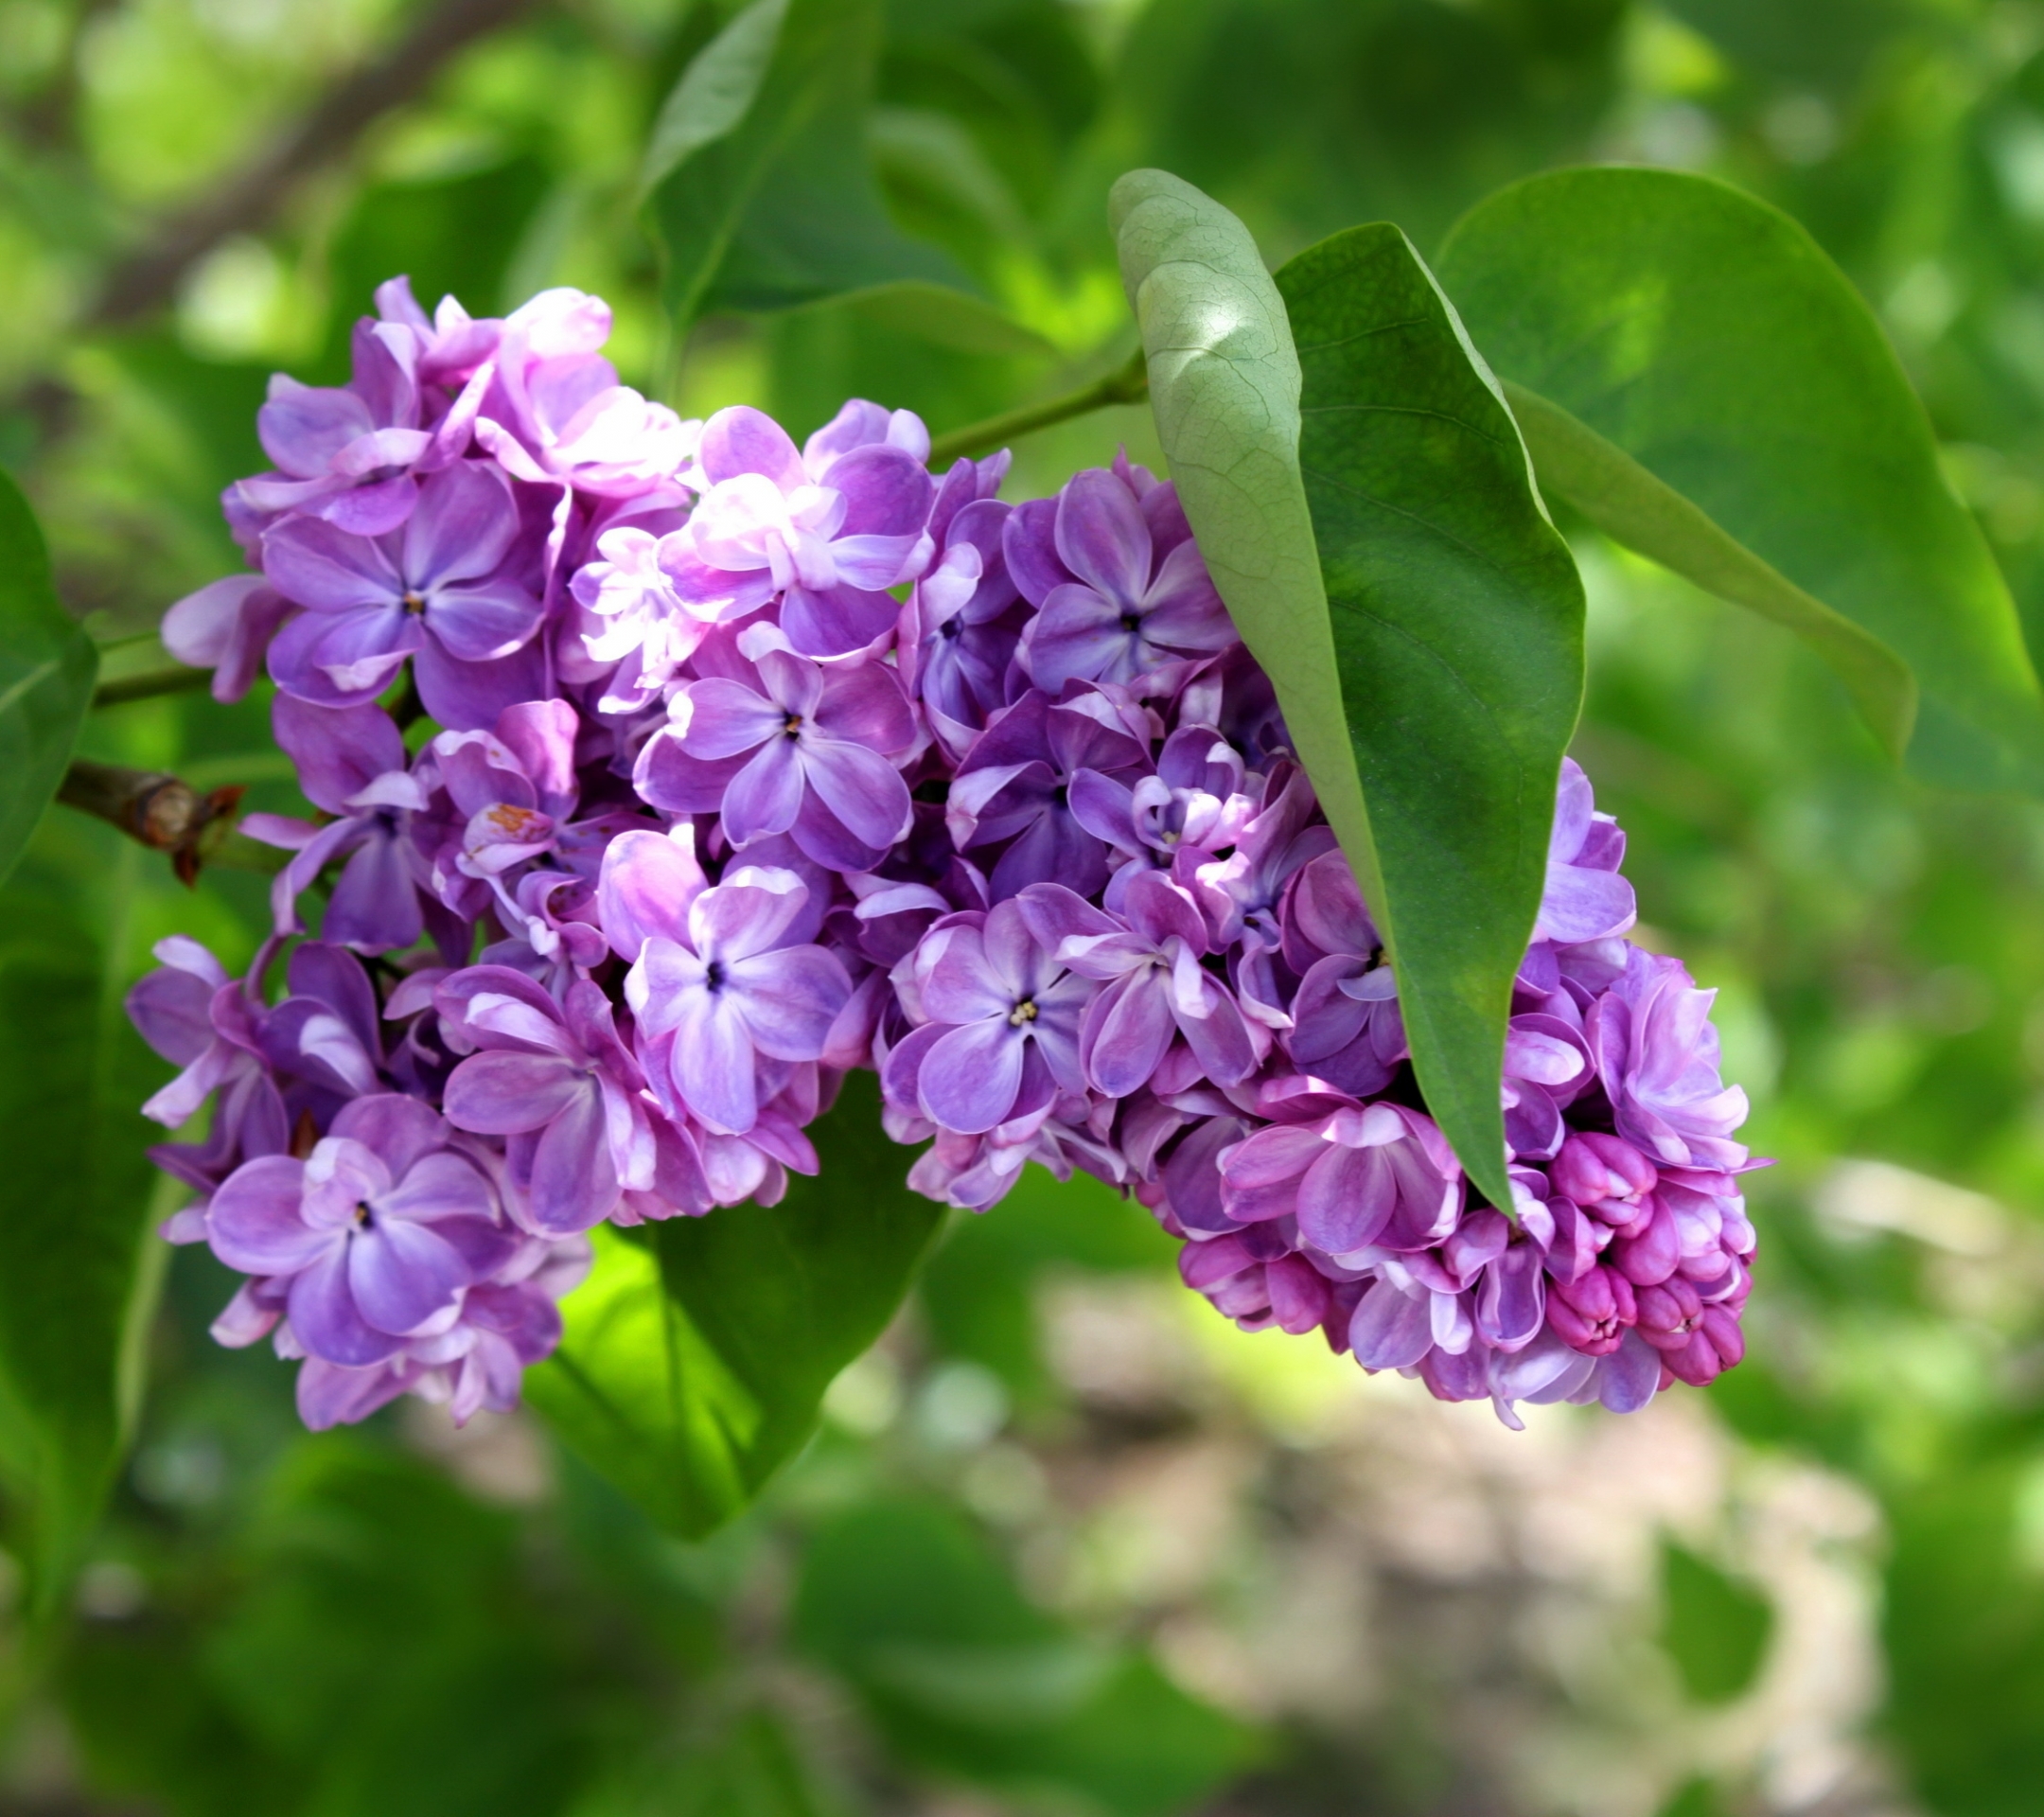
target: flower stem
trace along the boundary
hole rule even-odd
[[[189,691],[206,686],[212,679],[211,670],[181,667],[146,672],[99,684],[95,691],[91,706],[97,709],[139,699]]]
[[[1144,353],[1139,346],[1125,363],[1087,386],[1045,402],[1005,413],[932,439],[930,460],[933,467],[943,467],[960,457],[984,454],[1023,434],[1106,407],[1138,401],[1148,394],[1148,382]]]

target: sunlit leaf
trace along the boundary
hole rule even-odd
[[[1483,352],[1504,378],[1559,406],[1700,510],[1714,524],[1806,594],[1862,627],[1910,664],[1922,692],[1908,761],[1917,774],[1948,787],[2044,789],[2044,707],[2007,589],[1977,527],[1943,480],[1929,422],[1871,311],[1804,228],[1769,205],[1709,179],[1667,171],[1598,168],[1535,176],[1479,204],[1454,230],[1440,253],[1439,273]],[[1674,543],[1648,536],[1634,545],[1721,591]]]
[[[837,1106],[811,1130],[822,1164],[819,1178],[793,1177],[786,1197],[774,1208],[747,1204],[645,1227],[636,1242],[601,1228],[595,1273],[563,1303],[568,1332],[557,1355],[527,1376],[527,1393],[565,1442],[663,1525],[687,1535],[705,1534],[742,1509],[813,1432],[821,1397],[835,1376],[879,1335],[908,1289],[943,1213],[905,1185],[911,1155],[885,1137],[873,1076],[857,1072],[848,1077]]]
[[[90,699],[97,670],[97,654],[87,634],[64,612],[52,585],[47,553],[32,513],[12,481],[0,471],[0,883],[9,874],[62,780]]]
[[[1541,507],[1517,426],[1437,287],[1401,232],[1388,225],[1353,229],[1302,254],[1270,281],[1244,229],[1206,197],[1160,172],[1125,177],[1114,194],[1125,277],[1143,329],[1159,431],[1203,551],[1245,641],[1271,673],[1298,750],[1377,912],[1394,961],[1419,1087],[1475,1184],[1496,1203],[1508,1205],[1498,1087],[1510,988],[1539,909],[1558,767],[1576,721],[1582,683],[1581,588],[1566,548]]]

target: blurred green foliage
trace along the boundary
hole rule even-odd
[[[668,331],[640,211],[643,148],[678,73],[737,9],[698,0],[558,0],[478,41],[332,162],[196,260],[158,318],[114,332],[88,320],[98,276],[164,213],[205,196],[418,9],[379,0],[0,0],[0,452],[48,527],[62,596],[112,648],[109,672],[148,668],[163,605],[234,564],[216,494],[259,462],[250,422],[271,368],[331,378],[370,284],[400,270],[484,312],[560,282],[609,297],[624,376],[696,413],[746,397],[809,430],[849,391],[924,410],[940,431],[1104,372],[1133,344],[1102,214],[1107,183],[1142,162],[1172,168],[1242,215],[1274,262],[1341,226],[1389,217],[1425,251],[1495,185],[1566,159],[1622,157],[1721,174],[1803,221],[1877,309],[1931,413],[1947,480],[1983,526],[2044,651],[2044,6],[2014,0],[900,0],[887,8],[862,149],[892,222],[967,276],[1013,337],[865,298]],[[1132,1208],[1032,1181],[996,1217],[961,1225],[936,1257],[906,1338],[839,1382],[831,1425],[765,1508],[704,1546],[669,1542],[572,1459],[547,1494],[493,1503],[395,1411],[352,1436],[296,1433],[286,1368],[205,1338],[228,1282],[202,1254],[172,1258],[137,1446],[80,1586],[81,1617],[33,1685],[18,1621],[0,1658],[11,1788],[54,1708],[70,1731],[79,1795],[176,1813],[346,1817],[404,1811],[789,1817],[910,1808],[932,1784],[1029,1808],[1451,1810],[1440,1736],[1268,1737],[1257,1769],[1244,1729],[1173,1685],[1138,1615],[1107,1600],[1049,1614],[1002,1513],[1039,1493],[1027,1447],[1082,1420],[1042,1347],[1037,1287],[1159,1273],[1169,1253]],[[1836,681],[1803,649],[1567,523],[1590,586],[1591,701],[1577,750],[1625,826],[1649,935],[1719,989],[1729,1072],[1754,1096],[1753,1144],[1781,1163],[1751,1183],[1766,1246],[1749,1360],[1706,1397],[1753,1459],[1811,1459],[1860,1485],[1882,1511],[1883,1742],[1911,1795],[1940,1817],[2018,1817],[2044,1784],[2044,811],[1914,785],[1886,767]],[[264,920],[261,880],[215,873],[190,896],[112,836],[53,809],[0,902],[0,1007],[35,1026],[40,1077],[0,1083],[10,1173],[29,1181],[21,1121],[67,1119],[63,1163],[105,1176],[109,1220],[138,1238],[151,1215],[130,1104],[158,1077],[110,1010],[156,937],[181,929],[239,962]],[[84,749],[291,806],[259,699],[231,711],[185,697],[95,714]],[[1664,1555],[1668,1666],[1700,1704],[1765,1678],[1768,1620],[1753,1586],[1672,1545]],[[1128,409],[1046,432],[1018,448],[1017,497],[1126,441],[1154,459],[1146,413]],[[120,1382],[79,1383],[80,1482],[132,1406]],[[76,1032],[36,995],[46,966],[72,967],[101,1021]],[[1766,1808],[1753,1789],[1698,1779],[1663,1804],[1682,1815]],[[1883,1198],[1840,1185],[1841,1156],[1911,1169]],[[118,1323],[148,1280],[101,1281],[81,1315]]]

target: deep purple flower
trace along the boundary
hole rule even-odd
[[[795,651],[831,658],[872,645],[893,630],[899,609],[886,590],[919,573],[930,552],[925,527],[936,489],[918,454],[889,440],[819,449],[819,471],[812,471],[782,428],[758,411],[739,405],[714,414],[703,426],[698,460],[706,487],[686,527],[661,554],[678,594],[698,616],[723,621],[743,618],[780,597],[779,624]]]
[[[693,681],[671,704],[672,726],[645,747],[634,781],[643,799],[671,812],[720,811],[725,837],[740,850],[768,836],[786,834],[817,864],[842,871],[869,871],[909,828],[910,793],[891,759],[907,752],[914,738],[914,722],[892,670],[876,663],[821,665],[747,634],[753,661],[736,673]]]
[[[1343,1105],[1313,1122],[1269,1124],[1219,1155],[1223,1202],[1232,1219],[1246,1224],[1295,1217],[1302,1241],[1338,1260],[1375,1246],[1392,1250],[1417,1250],[1440,1241],[1454,1229],[1461,1210],[1463,1184],[1459,1166],[1431,1120],[1400,1104]]]
[[[409,656],[414,659],[419,692],[429,713],[445,725],[465,728],[491,723],[502,706],[540,692],[525,663],[491,670],[525,648],[539,624],[540,608],[520,572],[519,507],[501,470],[486,462],[464,461],[432,476],[422,486],[417,505],[399,532],[374,538],[350,535],[317,520],[291,518],[264,534],[263,570],[279,593],[307,609],[284,627],[270,646],[270,674],[286,692],[320,704],[342,707],[370,700],[383,689]]]
[[[960,758],[987,718],[1010,698],[1009,679],[1026,613],[1005,564],[1001,532],[1012,508],[988,497],[965,503],[943,521],[940,557],[917,584],[904,615],[900,662],[911,691],[930,715],[934,732],[953,759]]]
[[[1147,746],[1106,695],[1092,689],[1056,706],[1033,688],[996,714],[964,757],[947,793],[946,822],[955,845],[962,854],[1003,843],[989,880],[996,901],[1017,893],[1035,882],[1057,882],[1084,896],[1100,891],[1109,875],[1109,857],[1103,843],[1082,824],[1070,802],[1070,789],[1081,772],[1089,770],[1108,779],[1133,780],[1149,767]]]
[[[490,1186],[470,1161],[447,1147],[447,1125],[431,1108],[408,1098],[386,1095],[358,1099],[344,1108],[307,1159],[276,1155],[246,1162],[216,1192],[206,1212],[210,1246],[225,1264],[267,1279],[290,1280],[286,1300],[292,1332],[308,1352],[342,1366],[361,1367],[394,1355],[409,1336],[453,1324],[463,1292],[507,1259],[518,1238],[499,1221]]]
[[[242,824],[251,837],[295,854],[273,885],[273,908],[278,934],[300,931],[296,901],[329,864],[347,857],[324,914],[323,936],[369,954],[407,947],[418,940],[427,926],[420,891],[431,880],[411,835],[411,819],[429,805],[427,790],[409,768],[401,736],[390,717],[376,706],[327,709],[280,693],[272,707],[274,734],[298,766],[301,788],[316,805],[338,817],[325,825],[265,813],[249,814]]]
[[[1046,1108],[1057,1091],[1083,1094],[1086,1084],[1079,1054],[1080,1020],[1096,986],[1057,965],[1031,934],[1020,904],[1008,900],[983,914],[960,915],[939,923],[925,935],[915,957],[919,1005],[929,1020],[891,1050],[884,1076],[890,1096],[953,1132],[976,1135]]]
[[[129,1017],[152,1050],[182,1071],[142,1105],[142,1114],[172,1130],[190,1120],[211,1095],[216,1101],[207,1138],[200,1144],[161,1144],[150,1151],[156,1164],[203,1191],[210,1191],[244,1159],[284,1151],[291,1137],[284,1101],[265,1060],[260,1042],[261,1007],[204,947],[183,936],[171,936],[151,949],[163,967],[138,980],[125,999]]]
[[[1055,572],[1047,552],[1020,547],[1041,532],[1041,519],[1016,514],[1008,520],[1009,567],[1039,610],[1024,634],[1021,659],[1036,685],[1054,697],[1072,679],[1124,682],[1179,658],[1220,652],[1237,638],[1190,534],[1174,535],[1183,516],[1147,510],[1129,481],[1110,469],[1093,468],[1075,475],[1061,492],[1049,525],[1056,562],[1069,575],[1040,595],[1031,591],[1031,579]]]
[[[666,915],[662,928],[646,936],[626,980],[625,995],[638,1020],[647,1070],[670,1083],[681,1104],[716,1133],[744,1136],[760,1120],[762,1062],[812,1063],[824,1051],[833,1023],[852,994],[842,962],[819,945],[784,944],[809,893],[793,872],[747,865]],[[636,842],[616,860],[626,871],[647,861],[645,845]],[[608,880],[616,894],[629,887],[614,875]]]

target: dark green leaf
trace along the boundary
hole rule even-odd
[[[44,828],[33,854],[0,898],[0,1221],[9,1233],[10,1257],[0,1276],[0,1504],[8,1544],[28,1564],[38,1611],[53,1609],[90,1531],[138,1408],[145,1336],[165,1254],[150,1226],[175,1202],[152,1197],[153,1174],[144,1152],[152,1132],[138,1108],[164,1073],[122,1012],[139,872],[163,861],[94,823],[71,817]]]
[[[1700,1703],[1726,1702],[1749,1689],[1759,1670],[1772,1632],[1772,1609],[1767,1599],[1684,1547],[1669,1543],[1663,1547],[1664,1619],[1661,1643],[1675,1662],[1688,1695]]]
[[[692,61],[661,113],[642,173],[650,223],[662,251],[664,299],[681,329],[710,309],[775,310],[907,278],[956,283],[960,276],[944,256],[907,239],[887,218],[864,136],[885,10],[883,0],[755,0]]]
[[[932,1769],[1003,1791],[1070,1800],[1074,1793],[1111,1811],[1139,1817],[1185,1808],[1245,1764],[1254,1743],[1249,1732],[1173,1687],[1147,1659],[1085,1642],[1025,1601],[1003,1566],[961,1516],[935,1503],[901,1500],[872,1504],[841,1516],[813,1537],[806,1551],[794,1617],[799,1643],[850,1679],[893,1750]]]
[[[1600,168],[1530,178],[1479,205],[1454,230],[1441,253],[1440,273],[1486,355],[1504,377],[1561,407],[1678,494],[1794,586],[1871,633],[1911,665],[1923,696],[1908,760],[1919,775],[1948,787],[2044,789],[2044,709],[2008,591],[1976,526],[1944,482],[1929,422],[1870,310],[1806,232],[1782,213],[1720,183],[1676,172]]]
[[[911,1155],[889,1140],[881,1127],[876,1080],[862,1071],[847,1078],[836,1107],[811,1130],[822,1165],[819,1178],[792,1177],[786,1198],[771,1208],[747,1204],[646,1227],[643,1244],[599,1231],[597,1270],[564,1304],[568,1332],[557,1355],[527,1377],[527,1394],[568,1444],[670,1529],[698,1537],[737,1514],[813,1431],[821,1396],[835,1376],[878,1336],[906,1295],[943,1213],[905,1185]]]
[[[1426,1102],[1480,1191],[1508,1206],[1498,1085],[1510,988],[1539,908],[1559,764],[1576,722],[1582,684],[1581,589],[1566,546],[1544,516],[1514,420],[1426,268],[1396,227],[1355,228],[1298,256],[1271,283],[1240,222],[1177,179],[1148,171],[1121,179],[1114,199],[1125,278],[1143,327],[1159,431],[1202,549],[1246,643],[1271,674],[1299,752],[1371,901],[1396,966],[1416,1070]]]
[[[61,782],[90,699],[97,670],[97,655],[89,637],[63,610],[52,585],[46,550],[31,511],[11,479],[0,471],[0,883],[9,874]]]

